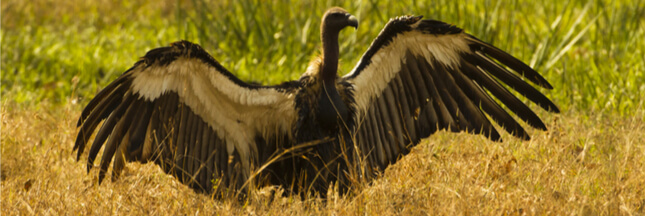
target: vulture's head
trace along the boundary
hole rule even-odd
[[[358,27],[358,21],[355,16],[352,15],[342,8],[338,7],[334,7],[326,11],[323,17],[321,25],[321,30],[324,32],[329,31],[329,33],[338,33],[347,26],[351,26],[357,29]]]

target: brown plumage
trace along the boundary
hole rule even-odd
[[[116,180],[127,161],[154,162],[165,171],[196,190],[220,196],[246,192],[251,187],[278,185],[293,193],[326,195],[330,184],[337,184],[341,192],[347,192],[356,180],[370,179],[405,155],[424,138],[439,130],[460,131],[483,135],[498,142],[501,138],[491,120],[516,137],[530,140],[529,135],[507,110],[533,127],[545,130],[546,126],[531,109],[507,90],[507,86],[546,110],[560,112],[553,103],[524,79],[547,89],[553,88],[542,76],[521,61],[450,24],[408,15],[390,20],[351,72],[343,77],[338,77],[339,51],[339,32],[349,26],[358,28],[357,19],[342,8],[331,8],[324,14],[321,24],[322,56],[314,60],[300,79],[273,86],[262,86],[245,83],[234,76],[198,45],[183,41],[149,51],[139,62],[96,95],[83,111],[78,123],[80,129],[74,148],[80,158],[91,136],[101,123],[88,154],[88,171],[92,168],[100,149],[104,148],[100,163],[99,182],[103,180],[112,161],[113,165],[112,177]]]

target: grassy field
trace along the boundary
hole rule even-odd
[[[234,3],[182,0],[159,3],[155,1],[4,0],[1,6],[1,132],[0,173],[1,189],[0,214],[191,214],[336,214],[340,215],[369,214],[443,214],[516,214],[645,215],[645,43],[645,0],[598,1],[566,0],[548,4],[537,1],[489,1],[449,0],[394,2],[372,0],[347,2],[343,1],[238,1]],[[86,174],[84,164],[75,160],[71,151],[76,134],[75,122],[82,108],[96,92],[128,68],[149,49],[183,39],[199,43],[226,67],[244,80],[272,84],[298,78],[309,60],[319,53],[319,21],[325,9],[335,5],[343,6],[360,19],[359,30],[345,30],[341,36],[341,69],[347,73],[390,17],[407,14],[415,14],[452,23],[518,57],[537,69],[553,84],[555,90],[545,93],[563,109],[563,114],[555,115],[539,111],[550,130],[546,132],[529,130],[533,140],[524,142],[505,135],[505,142],[491,142],[480,136],[440,132],[430,137],[371,184],[362,184],[356,194],[344,197],[333,195],[325,200],[303,200],[293,197],[267,198],[268,188],[254,192],[247,202],[213,200],[205,195],[195,193],[152,165],[129,164],[121,180],[96,187],[96,173]]]

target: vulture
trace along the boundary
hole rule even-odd
[[[187,41],[176,42],[167,47],[152,49],[129,69],[99,92],[85,107],[78,121],[79,132],[74,147],[79,160],[88,142],[93,139],[87,158],[87,171],[93,168],[99,152],[103,149],[98,169],[98,183],[103,181],[112,162],[111,179],[117,180],[127,162],[154,162],[164,171],[196,191],[220,197],[231,193],[246,195],[251,188],[278,186],[293,194],[316,194],[323,197],[332,186],[342,193],[349,192],[357,181],[370,180],[403,157],[423,139],[438,131],[463,132],[483,135],[494,141],[501,141],[499,127],[518,139],[529,140],[530,136],[516,118],[537,129],[546,130],[545,124],[512,90],[546,110],[555,113],[559,112],[557,106],[534,86],[552,89],[548,81],[522,61],[450,24],[417,16],[401,16],[390,20],[362,56],[351,72],[339,77],[339,32],[347,27],[359,28],[357,18],[341,8],[335,7],[326,11],[321,22],[321,56],[311,61],[303,75],[297,80],[269,86],[253,84],[241,81],[198,45]]]

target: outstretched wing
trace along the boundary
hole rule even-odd
[[[118,176],[126,161],[136,160],[141,162],[154,161],[166,171],[176,176],[181,181],[198,190],[212,192],[214,178],[222,179],[216,183],[229,187],[236,184],[238,188],[248,177],[250,170],[261,157],[266,157],[267,139],[290,137],[296,118],[293,93],[297,85],[286,84],[272,87],[249,85],[239,80],[224,68],[199,46],[186,41],[179,41],[168,47],[158,48],[150,51],[130,69],[96,95],[85,108],[78,122],[80,129],[74,148],[80,157],[90,137],[102,120],[106,119],[96,135],[88,156],[88,172],[100,150],[105,145],[100,165],[99,182],[103,180],[110,163],[114,157],[113,178]]]
[[[408,152],[410,146],[416,145],[420,140],[439,130],[464,131],[476,134],[483,134],[493,140],[500,140],[500,136],[489,120],[493,120],[512,135],[524,139],[531,138],[522,127],[491,95],[498,99],[506,108],[533,127],[544,130],[546,126],[535,113],[506,89],[509,87],[545,109],[554,112],[560,112],[555,104],[532,86],[523,80],[521,76],[539,86],[552,89],[550,85],[541,75],[519,60],[491,45],[481,41],[452,25],[432,20],[423,20],[419,17],[406,16],[391,20],[372,44],[353,71],[341,80],[350,84],[349,90],[353,93],[359,115],[356,116],[356,138],[364,155],[368,157],[370,163],[383,168]],[[510,72],[506,67],[512,69],[515,73]]]

